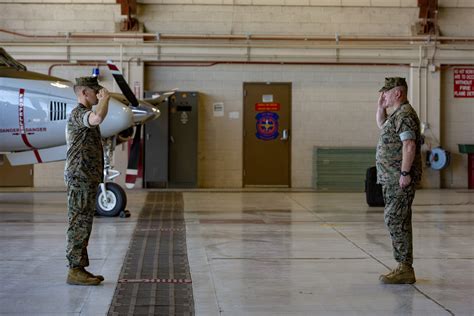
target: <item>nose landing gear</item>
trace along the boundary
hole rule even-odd
[[[111,163],[111,159],[115,146],[116,141],[115,137],[104,139],[104,182],[99,185],[96,201],[96,215],[110,217],[118,216],[123,217],[130,217],[130,212],[125,209],[127,202],[127,197],[125,191],[117,184],[113,182],[108,182],[120,175],[120,171],[113,170]]]
[[[104,216],[111,217],[119,215],[122,217],[126,217],[119,213],[125,212],[125,208],[127,203],[127,199],[125,191],[116,183],[108,182],[104,186],[100,185],[96,202],[96,211],[99,215]],[[104,192],[103,187],[106,187]]]

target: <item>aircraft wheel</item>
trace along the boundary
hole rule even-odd
[[[104,194],[99,184],[99,188],[96,203],[96,211],[99,215],[104,216],[110,217],[117,216],[120,212],[124,211],[127,203],[127,199],[125,191],[117,184],[111,182],[106,184],[106,191]]]

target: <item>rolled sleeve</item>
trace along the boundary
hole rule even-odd
[[[400,132],[399,136],[401,140],[402,141],[409,140],[414,139],[412,140],[416,139],[416,135],[415,132],[411,131],[405,131],[401,133]]]
[[[91,128],[91,125],[89,123],[89,117],[92,112],[93,111],[88,111],[84,114],[83,118],[83,122],[84,126],[87,126],[85,127]]]

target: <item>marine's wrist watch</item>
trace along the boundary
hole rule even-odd
[[[410,174],[410,172],[405,171],[401,171],[401,175],[404,176],[409,176]]]

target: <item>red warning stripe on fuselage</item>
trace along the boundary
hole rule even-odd
[[[25,89],[19,89],[19,104],[18,108],[19,124],[20,134],[22,139],[26,146],[27,146],[32,149],[38,163],[42,163],[42,160],[38,151],[34,146],[32,146],[27,137],[26,128],[25,129],[24,103],[24,99]]]

